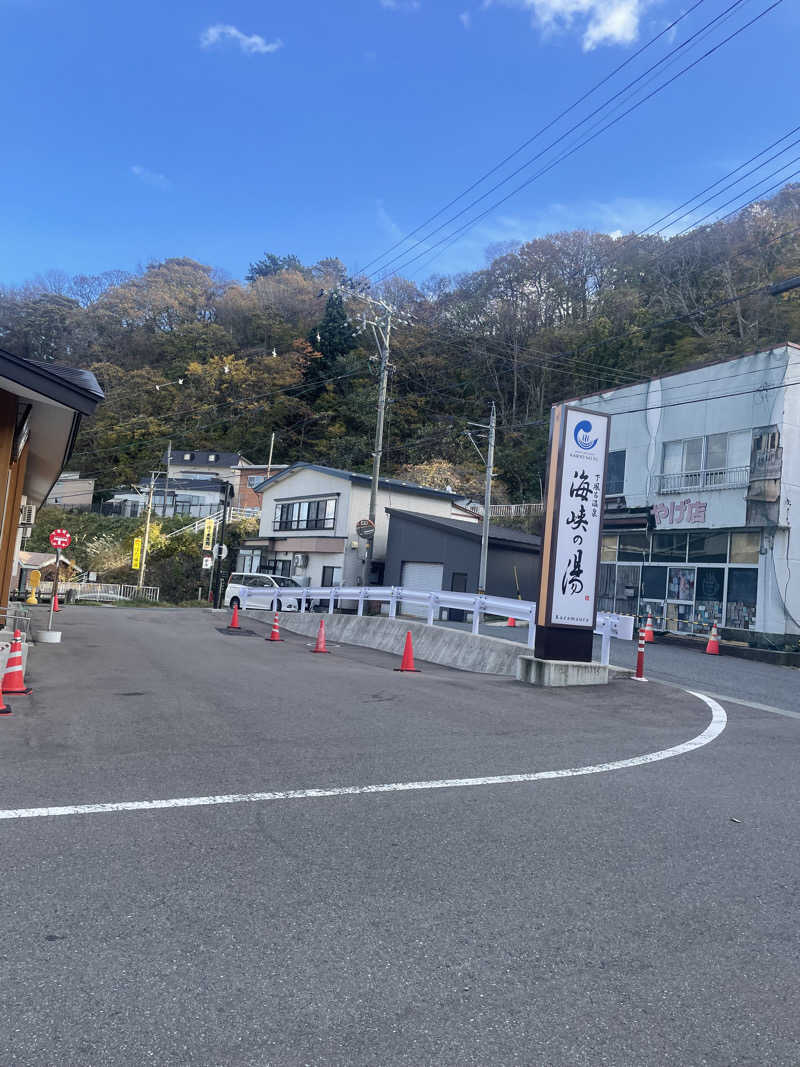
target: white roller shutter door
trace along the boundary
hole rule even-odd
[[[442,589],[444,565],[439,563],[403,562],[401,570],[401,585],[406,588],[428,592],[438,591]],[[400,609],[403,614],[412,615],[423,618],[427,618],[427,610],[425,606],[403,603]]]

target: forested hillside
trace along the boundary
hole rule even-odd
[[[800,184],[729,219],[674,238],[578,232],[556,233],[494,254],[484,269],[454,277],[436,277],[419,286],[395,277],[377,288],[409,321],[394,330],[385,465],[387,472],[413,469],[422,478],[455,464],[466,482],[473,481],[478,458],[463,433],[467,419],[485,419],[492,399],[499,409],[498,472],[513,499],[537,499],[549,404],[559,399],[791,339],[800,340],[800,302],[796,292],[778,299],[756,289],[800,272]],[[346,272],[336,258],[309,265],[270,253],[253,264],[243,283],[222,276],[211,267],[177,256],[130,274],[120,271],[71,278],[53,270],[21,287],[0,290],[0,345],[17,355],[92,368],[108,398],[81,433],[71,466],[96,477],[99,490],[137,479],[156,464],[167,443],[237,450],[256,462],[265,462],[272,430],[276,432],[275,462],[307,459],[357,469],[369,469],[375,413],[374,342],[362,325],[359,301],[329,293]]]

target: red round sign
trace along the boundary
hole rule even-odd
[[[49,536],[49,541],[54,548],[61,549],[67,548],[71,543],[71,535],[66,529],[55,529]]]

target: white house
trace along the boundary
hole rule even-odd
[[[800,627],[800,536],[792,537],[793,503],[800,505],[800,346],[786,343],[771,350],[711,364],[567,402],[611,415],[607,500],[602,547],[599,608],[643,615],[649,610],[668,629],[683,632],[706,632],[714,620],[732,632],[728,636],[772,646],[796,645]]]
[[[309,463],[296,463],[265,481],[257,488],[263,498],[259,537],[242,542],[236,566],[237,571],[258,571],[295,576],[312,585],[356,584],[360,579],[366,544],[356,533],[356,522],[369,516],[370,476]],[[457,494],[390,478],[380,478],[370,585],[382,582],[388,528],[387,507],[445,517],[450,517]]]

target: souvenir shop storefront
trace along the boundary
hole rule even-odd
[[[759,565],[762,546],[762,530],[744,529],[691,531],[685,530],[656,531],[643,527],[614,529],[613,521],[606,524],[602,540],[598,609],[636,616],[643,623],[652,612],[655,629],[674,633],[707,634],[715,620],[720,628],[738,631],[750,631],[756,628],[759,585]]]

